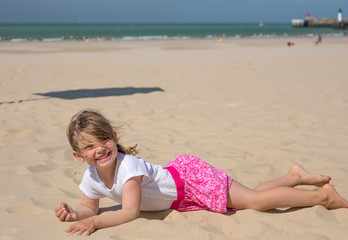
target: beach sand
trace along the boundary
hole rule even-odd
[[[342,196],[348,199],[348,80],[348,38],[324,38],[322,45],[314,45],[314,39],[295,38],[293,48],[286,45],[287,39],[225,39],[221,44],[218,39],[173,41],[49,42],[0,43],[0,146],[1,156],[0,169],[1,187],[0,198],[1,214],[0,239],[60,239],[77,239],[63,232],[71,223],[61,223],[55,216],[54,209],[62,200],[76,207],[82,197],[78,185],[87,166],[74,160],[65,135],[65,129],[72,115],[84,108],[99,109],[117,125],[124,125],[119,134],[124,145],[138,144],[143,160],[164,165],[180,153],[195,155],[217,167],[226,170],[230,176],[249,187],[253,187],[262,181],[277,177],[286,173],[292,164],[299,163],[309,171],[332,176],[331,182]],[[328,210],[321,206],[307,208],[281,209],[264,212],[245,210],[234,213],[220,214],[207,211],[181,212],[174,211],[142,212],[140,218],[130,223],[97,231],[89,239],[201,239],[270,239],[342,240],[348,237],[348,209]],[[108,210],[117,209],[117,203],[104,198],[100,204]]]

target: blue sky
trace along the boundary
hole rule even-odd
[[[0,23],[73,23],[77,22],[86,23],[222,23],[253,23],[257,22],[274,23],[290,23],[291,19],[296,18],[304,18],[307,12],[316,17],[336,17],[338,9],[342,9],[344,18],[348,17],[348,0],[233,0],[53,0],[0,0]]]

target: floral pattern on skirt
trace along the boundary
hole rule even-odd
[[[227,212],[227,193],[232,183],[233,179],[227,175],[225,171],[219,169],[214,167],[200,159],[194,156],[188,155],[180,155],[168,163],[166,167],[174,167],[177,171],[184,184],[184,199],[175,210],[186,211],[208,209],[215,212],[222,213]]]

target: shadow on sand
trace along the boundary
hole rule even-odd
[[[46,98],[34,98],[0,102],[0,105],[5,104],[10,104],[34,101],[46,100],[52,98],[58,98],[67,100],[71,100],[85,98],[94,98],[114,96],[121,96],[137,94],[146,94],[154,92],[164,92],[163,88],[155,87],[148,88],[144,87],[139,88],[133,87],[126,87],[122,88],[112,88],[90,89],[84,89],[72,90],[58,91],[42,93],[34,93],[34,95],[42,96]]]
[[[167,209],[169,210],[155,211],[141,211],[140,214],[139,218],[144,218],[149,220],[153,219],[158,220],[164,220],[173,210],[171,209]],[[118,205],[108,207],[104,207],[99,209],[98,214],[101,214],[105,212],[115,211],[123,209],[121,204]]]
[[[123,88],[113,88],[91,89],[85,89],[71,90],[61,91],[42,93],[35,93],[35,95],[45,96],[47,97],[64,99],[69,100],[84,98],[93,98],[113,96],[118,96],[131,95],[141,93],[145,94],[148,93],[154,92],[158,91],[163,92],[165,91],[159,87],[145,88],[125,87]]]

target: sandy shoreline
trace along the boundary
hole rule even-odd
[[[140,155],[144,160],[163,165],[180,153],[193,154],[228,172],[233,178],[250,187],[262,181],[284,174],[293,163],[299,163],[310,171],[332,176],[332,183],[342,196],[348,198],[348,189],[345,184],[348,180],[347,156],[348,134],[348,84],[347,80],[348,44],[347,38],[324,38],[322,45],[315,45],[313,39],[295,39],[295,47],[288,48],[285,39],[249,39],[227,40],[220,44],[217,40],[97,42],[52,42],[0,43],[0,109],[1,113],[0,144],[2,159],[0,167],[1,188],[0,199],[2,217],[0,231],[0,239],[70,239],[75,238],[62,232],[69,224],[60,222],[55,218],[53,210],[62,200],[77,206],[80,199],[78,185],[86,166],[73,160],[65,135],[65,128],[71,116],[82,108],[96,108],[103,112],[117,124],[126,123],[121,133],[125,145],[137,144],[142,151]],[[153,213],[143,213],[141,218],[129,224],[96,232],[90,239],[327,239],[345,239],[348,232],[348,210],[344,209],[329,211],[322,207],[313,207],[263,213],[247,210],[225,215],[204,211],[183,213],[172,211]],[[116,204],[106,199],[101,204],[106,207]]]

